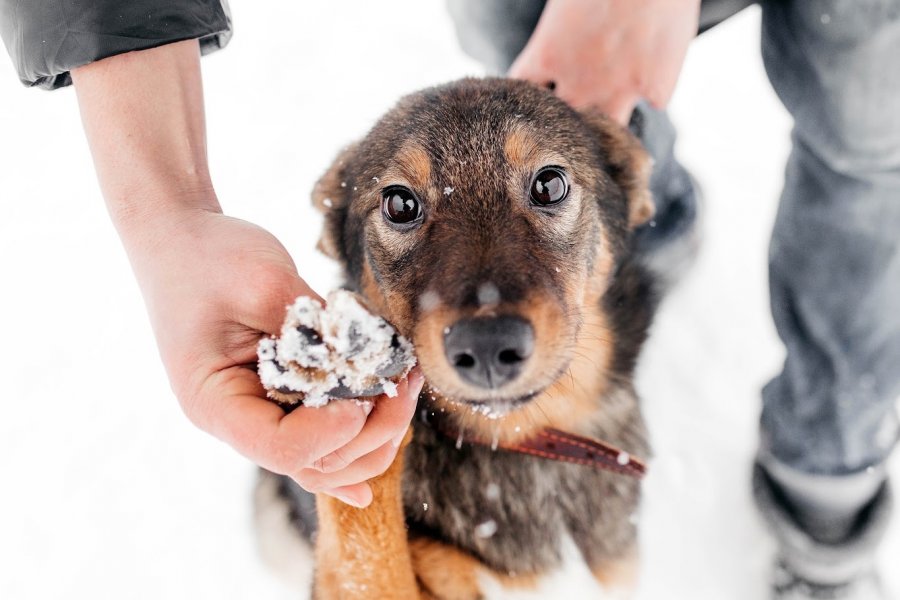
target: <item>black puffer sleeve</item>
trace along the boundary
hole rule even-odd
[[[225,46],[231,37],[231,24],[226,0],[0,0],[0,34],[24,85],[53,89],[71,84],[70,69],[117,54],[151,48],[178,41],[199,38],[202,52],[207,53]]]

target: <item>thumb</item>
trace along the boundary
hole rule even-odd
[[[308,296],[324,304],[324,300],[300,277],[293,268],[276,268],[260,274],[247,288],[248,297],[242,308],[241,322],[255,330],[270,334],[278,334],[285,319],[287,308],[300,296]]]

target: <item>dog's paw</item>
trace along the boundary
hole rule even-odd
[[[383,394],[396,395],[396,383],[406,375],[416,362],[412,345],[385,320],[372,314],[354,293],[338,289],[328,296],[326,308],[317,300],[302,295],[288,308],[287,316],[279,337],[263,338],[258,345],[259,376],[270,398],[281,404],[290,405],[322,406],[332,399],[367,397]]]

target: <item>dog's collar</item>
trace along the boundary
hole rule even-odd
[[[577,464],[641,479],[646,475],[646,466],[644,462],[628,453],[602,441],[551,428],[543,429],[533,436],[514,444],[495,441],[487,441],[451,428],[444,418],[436,421],[424,417],[422,421],[450,439],[456,439],[457,449],[466,444],[490,447],[493,450],[520,453],[545,459]]]

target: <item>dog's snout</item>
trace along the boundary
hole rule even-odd
[[[522,318],[510,316],[480,317],[463,319],[454,324],[444,335],[444,345],[446,357],[459,375],[464,381],[482,388],[498,388],[513,380],[519,375],[526,360],[531,356],[534,346],[534,331],[530,323]]]

